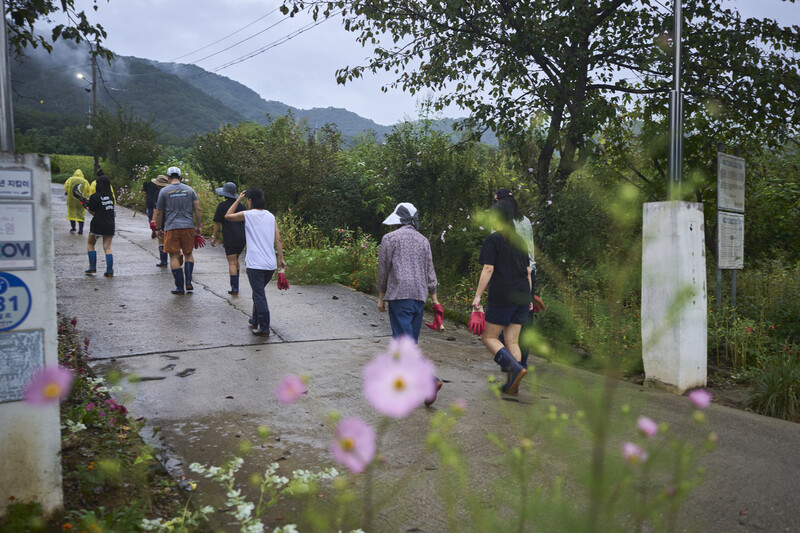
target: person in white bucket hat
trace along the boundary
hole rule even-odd
[[[406,202],[398,203],[392,214],[383,221],[383,225],[399,225],[399,228],[383,236],[380,247],[377,277],[377,289],[379,294],[378,307],[379,311],[384,312],[388,309],[393,338],[408,335],[417,343],[422,324],[425,302],[430,294],[433,304],[438,306],[437,289],[438,284],[432,258],[430,243],[419,231],[418,212],[413,204]],[[435,400],[443,382],[437,378],[433,394],[425,399],[425,405],[430,406]]]

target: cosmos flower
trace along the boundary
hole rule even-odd
[[[637,445],[633,443],[629,442],[625,442],[622,446],[622,455],[625,460],[630,463],[633,464],[646,461],[647,457],[647,452]]]
[[[697,389],[690,392],[688,396],[693,405],[699,409],[704,409],[710,405],[712,399],[711,394],[706,391],[702,389]]]
[[[57,403],[66,398],[69,394],[74,377],[71,371],[61,366],[47,366],[37,371],[30,380],[24,392],[24,398],[26,402],[35,405],[45,405],[53,403]]]
[[[333,458],[354,473],[361,473],[372,460],[376,451],[376,435],[372,427],[359,418],[352,417],[341,420],[337,426],[335,433],[335,439],[332,444],[331,451]]]
[[[426,398],[434,394],[436,386],[434,365],[428,360],[424,358],[420,349],[411,337],[403,336],[391,341],[387,351],[379,354],[364,367],[364,392],[367,402],[380,413],[395,418],[405,418],[415,409],[423,404]]]
[[[648,437],[652,437],[656,435],[658,431],[658,426],[653,420],[649,418],[644,416],[640,416],[637,421],[637,427],[642,433]]]
[[[275,393],[277,399],[284,406],[292,404],[307,392],[303,379],[296,375],[290,374],[283,377],[283,378],[276,388]]]

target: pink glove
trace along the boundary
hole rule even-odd
[[[482,335],[486,328],[485,317],[483,311],[473,311],[470,316],[469,324],[468,326],[470,332],[476,335]]]
[[[206,242],[202,235],[196,235],[194,239],[194,248],[196,249],[205,246]]]
[[[442,327],[444,313],[443,306],[439,303],[432,305],[432,309],[434,313],[434,319],[433,323],[426,323],[425,325],[430,328],[436,331],[443,331],[443,325]]]
[[[288,290],[289,288],[289,284],[287,280],[283,271],[280,271],[278,275],[278,279],[277,284],[279,290]]]
[[[535,314],[546,309],[545,305],[542,301],[538,296],[534,296],[533,309]]]

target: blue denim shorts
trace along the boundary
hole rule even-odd
[[[487,306],[485,317],[486,322],[497,325],[506,326],[512,323],[517,324],[525,324],[528,318],[529,309],[529,305],[502,306]]]

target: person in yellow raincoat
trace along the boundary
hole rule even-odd
[[[89,186],[89,188],[85,197],[88,198],[96,192],[96,179],[101,176],[105,176],[104,172],[101,168],[96,171],[96,178]],[[112,186],[111,188],[112,196],[116,203],[116,198],[115,193]]]
[[[71,228],[70,233],[76,233],[76,221],[78,224],[78,235],[83,233],[85,210],[78,199],[72,194],[72,190],[76,185],[80,185],[80,193],[87,198],[91,195],[88,193],[89,187],[89,182],[85,179],[81,170],[77,169],[71,177],[67,179],[64,185],[67,198],[67,214],[66,219],[70,222]]]

